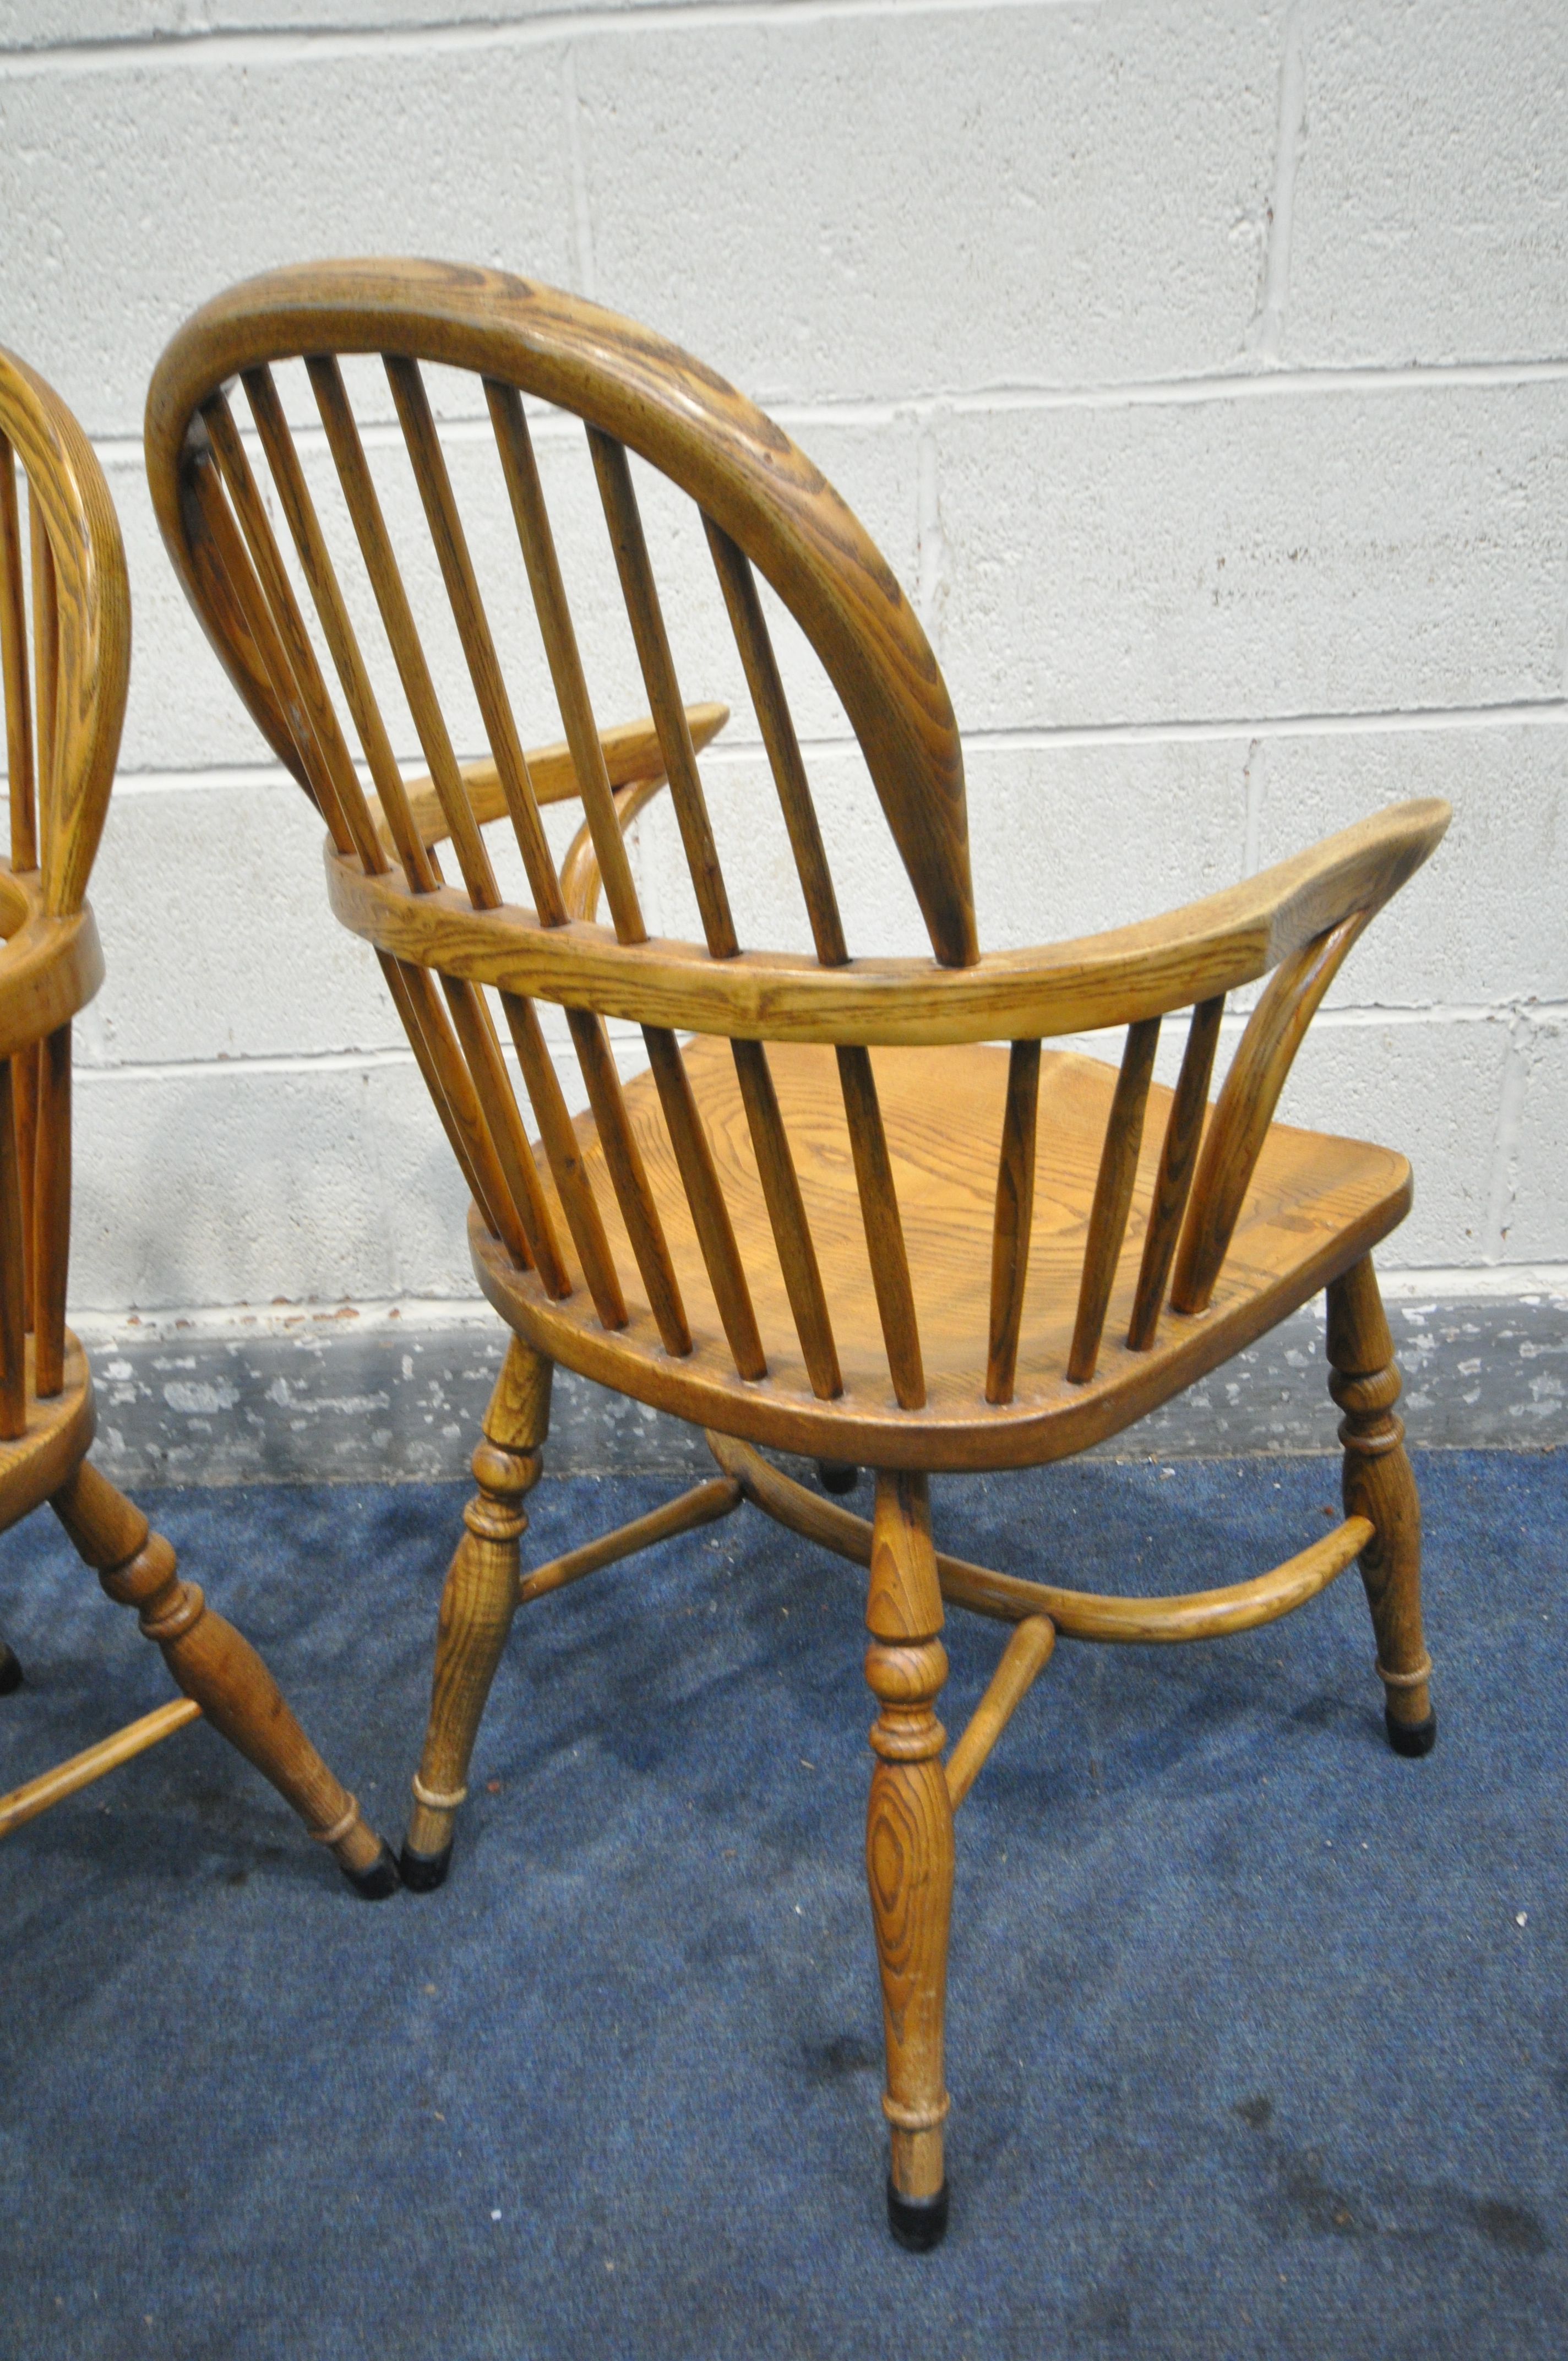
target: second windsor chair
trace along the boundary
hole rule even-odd
[[[123,546],[105,480],[80,424],[42,378],[0,349],[0,663],[6,743],[9,859],[0,862],[0,1530],[47,1501],[112,1598],[138,1609],[141,1631],[159,1645],[181,1696],[0,1797],[0,1838],[203,1715],[277,1786],[363,1897],[383,1899],[398,1887],[392,1857],[304,1733],[255,1648],[180,1575],[173,1548],[85,1455],[94,1437],[94,1391],[85,1355],[65,1323],[71,1214],[72,1018],[99,988],[104,969],[86,891],[113,782],[126,696],[131,620]],[[20,1688],[23,1671],[10,1649],[0,1642],[0,1692]],[[16,463],[27,490],[28,562],[25,568]]]
[[[1394,1405],[1400,1388],[1369,1253],[1409,1209],[1410,1170],[1394,1151],[1274,1124],[1279,1093],[1313,1013],[1366,923],[1431,852],[1449,818],[1437,800],[1398,806],[1230,890],[1152,922],[1032,950],[981,954],[972,905],[960,741],[937,663],[889,568],[834,490],[771,421],[687,355],[588,303],[491,271],[379,260],[287,269],[232,290],[192,318],[164,354],[148,393],[146,455],[162,533],[191,599],[251,716],[326,821],[328,891],[339,919],[371,943],[472,1197],[473,1267],[514,1337],[472,1463],[478,1486],[443,1594],[430,1719],[402,1861],[408,1884],[444,1878],[480,1715],[516,1607],[748,1500],[869,1571],[867,1678],[877,1703],[866,1855],[885,2018],[892,2228],[905,2245],[929,2246],[945,2226],[943,2025],[955,1811],[1057,1640],[1190,1641],[1254,1628],[1308,1600],[1360,1558],[1395,1748],[1420,1754],[1434,1734],[1420,1609],[1420,1510]],[[1343,1412],[1344,1521],[1250,1583],[1174,1598],[1098,1597],[984,1569],[933,1548],[928,1477],[1056,1461],[1131,1424],[1326,1288],[1331,1387]],[[696,503],[792,848],[815,955],[741,948],[696,759],[723,709],[683,705],[628,454]],[[539,1475],[555,1362],[704,1427],[722,1473],[630,1526],[523,1573],[524,1497]],[[929,937],[931,957],[852,956],[756,575],[799,624],[848,716]],[[504,481],[565,742],[526,755],[424,374],[427,363],[465,373]],[[601,732],[595,718],[524,398],[582,420],[652,720]],[[460,766],[371,462],[390,439],[406,456],[490,752]],[[705,939],[650,937],[623,831],[660,785],[668,785]],[[969,1728],[943,1760],[944,1601],[1013,1627]],[[870,1523],[786,1476],[759,1445],[875,1472]],[[1266,976],[1215,1104],[1207,1104],[1225,997]],[[402,693],[427,770],[405,780],[372,679],[374,663]],[[330,462],[297,444],[276,369],[302,360]],[[573,1119],[541,1024],[539,1003],[561,1006],[589,1105]],[[483,830],[504,818],[515,836],[532,906],[504,899]],[[1041,1047],[1042,1038],[1125,1027],[1120,1067]],[[361,433],[348,382],[369,357],[396,418]],[[1191,1012],[1175,1089],[1153,1082],[1161,1021]],[[586,818],[558,867],[541,809],[572,796]],[[641,1027],[648,1071],[621,1079],[605,1020]],[[531,1147],[496,1027],[494,992],[539,1132]],[[341,576],[312,476],[357,566]],[[256,433],[241,431],[225,388],[238,379]]]

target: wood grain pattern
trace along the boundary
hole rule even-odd
[[[1359,1561],[1377,1642],[1376,1669],[1384,1682],[1389,1723],[1415,1730],[1431,1723],[1431,1662],[1424,1638],[1420,1599],[1421,1517],[1418,1493],[1396,1407],[1402,1388],[1371,1258],[1364,1258],[1341,1276],[1328,1290],[1327,1351],[1331,1366],[1330,1391],[1344,1414],[1338,1431],[1343,1452],[1343,1491],[1347,1517],[1364,1517],[1374,1528]]]
[[[743,552],[706,515],[705,527],[782,808],[819,962],[836,968],[847,962],[848,951],[831,874],[792,718],[751,571]]]
[[[579,299],[506,274],[422,260],[316,263],[267,275],[221,295],[189,320],[163,355],[149,389],[146,429],[148,474],[161,530],[193,596],[202,588],[186,565],[177,486],[188,420],[214,388],[244,370],[299,355],[389,353],[467,369],[570,410],[669,476],[726,532],[780,595],[813,643],[863,746],[872,780],[940,961],[961,964],[976,956],[961,752],[946,686],[917,620],[880,553],[818,470],[768,418],[708,368],[644,328]]]
[[[1204,1310],[1230,1242],[1256,1160],[1298,1049],[1328,987],[1367,921],[1365,912],[1354,911],[1279,963],[1253,1012],[1221,1092],[1205,1139],[1178,1254],[1170,1301],[1175,1310],[1191,1314]]]
[[[933,1708],[947,1674],[947,1654],[938,1636],[943,1621],[924,1476],[904,1473],[877,1476],[867,1620],[872,1638],[866,1655],[866,1677],[880,1708],[870,1739],[875,1758],[868,1805],[866,1861],[883,1994],[886,2067],[883,2109],[891,2126],[891,2177],[899,2194],[916,2201],[934,2200],[944,2186],[942,2126],[948,2106],[944,2076],[945,1993],[954,1862],[951,1802],[939,1758],[946,1735]]]
[[[605,879],[617,935],[620,940],[641,940],[645,934],[611,791],[525,417],[515,389],[488,380],[486,393],[550,670],[601,876]]]
[[[1020,1702],[1054,1652],[1056,1630],[1047,1615],[1030,1614],[1016,1623],[992,1678],[973,1715],[949,1753],[945,1768],[950,1802],[955,1811],[967,1795]]]
[[[181,1697],[125,1726],[107,1738],[0,1797],[0,1839],[159,1742],[201,1716],[201,1708],[193,1699]]]
[[[128,677],[129,602],[122,543],[101,469],[77,423],[44,381],[14,357],[0,351],[0,676],[5,684],[11,808],[10,864],[0,864],[0,1527],[7,1528],[48,1499],[112,1596],[135,1605],[187,1697],[29,1780],[0,1803],[0,1834],[21,1825],[201,1712],[263,1770],[356,1879],[379,1867],[383,1849],[295,1721],[257,1653],[178,1576],[172,1550],[86,1458],[95,1422],[91,1378],[79,1345],[64,1326],[70,1233],[71,1020],[103,980],[96,928],[83,900],[113,780]],[[17,460],[27,478],[31,550],[32,701],[28,694],[28,620],[21,596]],[[243,547],[231,518],[226,555]]]
[[[661,748],[663,761],[709,954],[718,960],[732,957],[739,946],[693,749],[686,729],[683,704],[624,446],[590,427],[588,438],[622,592]],[[617,922],[618,938],[622,941],[645,939],[640,913],[635,935]]]
[[[368,262],[276,272],[207,305],[164,355],[148,401],[148,465],[161,530],[201,620],[261,729],[336,823],[326,877],[338,918],[378,948],[475,1198],[474,1268],[516,1337],[474,1466],[480,1488],[447,1583],[431,1719],[405,1860],[428,1885],[442,1873],[479,1716],[513,1608],[750,1498],[793,1530],[869,1567],[867,1676],[878,1702],[866,1853],[884,2004],[894,2198],[930,2207],[943,2188],[943,2005],[953,1865],[951,1817],[1056,1639],[1174,1642],[1255,1628],[1303,1604],[1362,1555],[1398,1745],[1429,1730],[1419,1613],[1419,1512],[1391,1405],[1398,1390],[1366,1256],[1409,1206],[1410,1173],[1398,1155],[1273,1122],[1289,1060],[1350,941],[1434,849],[1449,816],[1436,800],[1400,805],[1185,910],[1093,937],[981,956],[972,905],[960,747],[938,668],[889,570],[830,488],[781,432],[711,372],[634,324],[530,282],[436,264]],[[1249,1583],[1155,1598],[1104,1597],[1000,1574],[934,1550],[927,1486],[932,1470],[1036,1465],[1099,1442],[1215,1368],[1325,1285],[1346,1460],[1344,1522]],[[724,712],[682,704],[630,459],[656,467],[697,505],[784,815],[817,955],[740,948],[696,757]],[[554,1362],[705,1427],[724,1477],[519,1580],[518,1546]],[[844,707],[927,928],[931,958],[849,957],[835,884],[763,609],[761,575],[800,624]],[[420,370],[427,361],[480,377],[566,739],[523,754]],[[652,719],[602,734],[593,715],[523,400],[550,401],[584,422]],[[492,752],[459,767],[419,646],[334,357],[377,354],[385,366]],[[250,551],[213,475],[220,387],[237,369],[247,383],[378,797],[360,823],[326,724],[304,713],[267,605],[270,562],[236,466],[226,467]],[[429,767],[420,781],[396,775],[267,371],[305,356]],[[649,939],[625,841],[630,821],[667,783],[697,900],[702,942]],[[969,1729],[941,1767],[942,1598],[1016,1627]],[[871,1524],[782,1475],[756,1444],[877,1472]],[[562,1005],[587,1087],[590,1112],[571,1123],[534,1005]],[[1208,1092],[1225,996],[1269,980],[1205,1129]],[[501,904],[481,830],[510,811],[537,906]],[[543,1140],[530,1151],[480,991],[499,989]],[[549,866],[539,807],[576,795],[584,818],[560,874]],[[1175,1095],[1151,1081],[1161,1017],[1193,1012]],[[1122,1067],[1041,1049],[1043,1038],[1126,1027]],[[652,1070],[623,1085],[605,1030],[614,1019],[641,1027]],[[451,839],[467,892],[444,884],[435,847]]]
[[[554,1181],[598,1318],[607,1328],[620,1328],[626,1323],[625,1302],[596,1199],[565,1098],[533,1004],[506,994],[502,1005]]]
[[[493,869],[464,786],[379,500],[339,368],[332,357],[316,353],[307,363],[310,379],[361,554],[429,772],[458,862],[471,906],[489,909],[500,901]]]
[[[641,1149],[630,1121],[614,1059],[600,1020],[589,1012],[567,1008],[567,1021],[587,1091],[598,1144],[662,1349],[676,1358],[691,1353],[692,1340],[658,1205],[649,1183]]]
[[[643,1549],[729,1515],[740,1505],[743,1494],[738,1482],[722,1477],[701,1483],[672,1501],[540,1566],[521,1577],[518,1593],[518,1605],[528,1604]]]
[[[364,877],[357,863],[327,861],[332,906],[346,927],[403,957],[427,960],[458,974],[543,999],[592,1005],[606,1016],[762,1039],[918,1046],[1044,1037],[1135,1022],[1241,988],[1344,915],[1381,906],[1430,854],[1447,826],[1448,806],[1427,800],[1395,807],[1233,889],[1161,918],[1069,943],[986,954],[976,965],[948,970],[928,961],[869,955],[844,968],[825,968],[813,956],[751,950],[717,962],[699,946],[663,939],[620,946],[603,928],[540,927],[521,908],[471,909],[453,892],[413,896],[389,879]]]
[[[581,1297],[557,1306],[472,1234],[477,1276],[504,1317],[540,1348],[594,1378],[700,1425],[729,1429],[769,1447],[867,1466],[1002,1467],[1064,1456],[1116,1432],[1223,1362],[1311,1295],[1398,1224],[1408,1202],[1409,1166],[1387,1150],[1273,1126],[1210,1312],[1202,1322],[1170,1319],[1147,1354],[1124,1346],[1142,1247],[1141,1209],[1150,1202],[1171,1093],[1152,1085],[1134,1204],[1094,1379],[1079,1389],[1065,1378],[1091,1204],[1117,1076],[1114,1067],[1056,1051],[1041,1055],[1038,1125],[1051,1156],[1039,1161],[1014,1400],[1001,1407],[984,1401],[995,1177],[1010,1060],[1003,1049],[875,1050],[870,1056],[896,1190],[927,1400],[922,1409],[901,1410],[893,1387],[836,1059],[821,1049],[771,1045],[768,1058],[831,1318],[843,1391],[828,1400],[815,1396],[779,1263],[746,1110],[728,1043],[697,1038],[682,1049],[741,1256],[769,1376],[761,1384],[738,1380],[651,1076],[624,1084],[625,1117],[692,1342],[678,1360],[662,1344],[627,1236],[623,1212],[607,1187],[603,1137],[583,1117],[577,1130],[626,1291],[627,1326],[609,1338]]]
[[[467,1773],[480,1720],[518,1603],[521,1537],[529,1523],[521,1502],[539,1477],[549,1420],[552,1365],[513,1337],[487,1412],[483,1438],[472,1456],[477,1491],[464,1511],[465,1532],[448,1570],[440,1611],[430,1712],[404,1848],[404,1861],[440,1861],[451,1845],[455,1815],[466,1799]]]
[[[599,732],[600,755],[611,791],[663,781],[663,756],[653,722],[651,718],[609,726]],[[566,741],[528,749],[526,759],[536,801],[542,808],[554,803],[580,798],[582,776]],[[482,827],[506,816],[505,799],[494,762],[488,758],[459,765],[459,775],[470,810]],[[432,847],[445,840],[448,830],[441,801],[430,778],[415,777],[403,782],[411,818],[422,842]],[[685,708],[686,723],[695,751],[699,752],[722,730],[729,717],[727,706],[708,700]],[[389,824],[382,824],[383,841],[389,852],[397,850]]]
[[[36,1392],[44,1400],[60,1394],[63,1385],[71,1183],[71,1093],[72,1033],[68,1024],[45,1038],[38,1049],[35,1180],[33,1198],[33,1298]]]
[[[415,891],[428,891],[436,880],[414,824],[401,778],[337,577],[270,372],[264,369],[247,373],[245,381],[247,397],[313,598],[376,789],[376,801],[365,800],[365,818],[375,833],[377,855],[360,854],[367,870],[383,871],[390,855],[400,860],[407,883]]]
[[[24,1215],[21,1176],[17,1153],[14,1060],[0,1060],[0,1440],[12,1441],[24,1434],[27,1427],[27,1275],[24,1256]]]
[[[715,1303],[740,1378],[752,1382],[766,1376],[767,1366],[757,1326],[745,1268],[703,1120],[674,1033],[644,1027],[644,1039],[690,1216]]]
[[[108,1596],[138,1610],[140,1628],[159,1646],[175,1683],[221,1734],[260,1770],[349,1873],[363,1875],[376,1867],[382,1851],[379,1839],[308,1740],[259,1656],[235,1628],[207,1607],[201,1588],[181,1579],[173,1549],[90,1463],[83,1461],[51,1502],[78,1554],[95,1569]]]
[[[1224,1005],[1223,995],[1199,1004],[1192,1013],[1179,1078],[1170,1110],[1127,1338],[1130,1350],[1147,1350],[1157,1332],[1165,1288],[1195,1171],[1213,1061]]]
[[[1098,1357],[1111,1291],[1122,1254],[1141,1147],[1145,1114],[1161,1020],[1152,1017],[1130,1027],[1108,1122],[1091,1212],[1074,1332],[1066,1370],[1070,1382],[1083,1385],[1092,1377]]]
[[[835,1052],[879,1318],[894,1389],[902,1410],[919,1409],[927,1399],[920,1335],[896,1187],[870,1054],[864,1048],[845,1046]]]
[[[505,682],[422,380],[413,360],[387,355],[385,366],[470,676],[539,917],[546,926],[559,923],[565,914],[552,855],[545,838]]]
[[[0,435],[0,682],[4,690],[6,741],[11,869],[17,873],[37,868],[38,858],[30,695],[27,677],[27,631],[16,468],[9,439]]]
[[[1258,1577],[1210,1591],[1154,1598],[1086,1593],[994,1571],[938,1550],[935,1555],[939,1584],[946,1601],[995,1620],[1014,1624],[1032,1617],[1047,1616],[1064,1638],[1123,1644],[1179,1644],[1225,1637],[1275,1621],[1316,1596],[1351,1565],[1373,1535],[1370,1521],[1358,1514]],[[789,1529],[858,1565],[871,1565],[873,1524],[798,1484],[743,1441],[708,1430],[706,1438],[720,1467],[740,1484],[748,1498]]]
[[[1040,1049],[1037,1040],[1012,1044],[992,1229],[990,1322],[985,1390],[988,1402],[1003,1405],[1013,1398],[1033,1219]]]

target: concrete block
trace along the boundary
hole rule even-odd
[[[1562,697],[1568,488],[1560,456],[1568,425],[1568,383],[1453,390],[956,414],[937,423],[941,525],[951,571],[939,653],[966,730],[1473,706]]]
[[[1505,1260],[1568,1256],[1568,1210],[1563,1177],[1568,1167],[1568,1016],[1561,1007],[1549,1011],[1525,1010],[1514,1031],[1514,1052],[1523,1068],[1518,1097],[1517,1127],[1506,1126],[1503,1148],[1506,1163],[1499,1188],[1500,1243]]]
[[[1446,1002],[1498,1003],[1532,994],[1552,1001],[1568,996],[1568,730],[1564,718],[1532,726],[1271,736],[1251,743],[1245,759],[1255,798],[1257,862],[1266,866],[1396,799],[1438,794],[1453,803],[1455,818],[1432,861],[1387,906],[1352,953],[1332,990],[1332,1003],[1409,1006]]]
[[[901,397],[912,391],[1191,374],[1234,361],[1255,307],[1273,156],[1282,8],[1223,0],[1200,13],[1114,3],[1109,5],[824,14],[780,9],[771,20],[693,25],[654,39],[601,32],[573,43],[598,295],[674,336],[762,401]]]
[[[273,1300],[382,1300],[396,1290],[397,1274],[389,1245],[391,1192],[406,1186],[403,1174],[381,1168],[373,1139],[374,1068],[332,1063],[283,1069],[269,1065],[137,1074],[83,1072],[76,1095],[71,1303],[85,1308],[159,1308],[207,1302],[266,1304]]]
[[[113,799],[91,891],[104,950],[107,981],[78,1027],[79,1060],[115,1065],[303,1054],[403,1046],[404,1036],[371,950],[342,928],[328,906],[322,860],[324,829],[291,779],[258,779],[148,791],[122,785]]]
[[[573,274],[570,192],[564,153],[559,50],[546,48],[312,48],[258,43],[226,63],[214,55],[106,60],[93,71],[0,73],[0,199],[10,229],[0,261],[0,300],[8,342],[49,378],[93,434],[138,435],[148,379],[165,340],[198,304],[236,279],[317,253],[429,253],[510,265],[562,284]]]
[[[1281,357],[1307,366],[1561,358],[1568,346],[1568,149],[1561,134],[1568,102],[1568,16],[1557,0],[1514,0],[1503,10],[1485,0],[1428,0],[1419,8],[1361,8],[1349,0],[1312,0],[1302,17],[1305,119],[1296,165]]]
[[[1468,1022],[1420,1019],[1383,1022],[1333,1016],[1325,1012],[1312,1025],[1288,1082],[1277,1111],[1281,1121],[1391,1147],[1409,1158],[1415,1177],[1414,1210],[1378,1253],[1387,1268],[1456,1268],[1478,1264],[1486,1258],[1488,1214],[1508,1035],[1507,1023],[1486,1017]]]

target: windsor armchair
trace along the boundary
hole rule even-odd
[[[445,1875],[478,1720],[515,1609],[660,1539],[751,1503],[869,1571],[867,1678],[877,1703],[866,1853],[886,2033],[890,2221],[904,2244],[931,2245],[945,2224],[943,2019],[955,1811],[1060,1633],[1113,1642],[1207,1639],[1278,1618],[1361,1560],[1394,1746],[1420,1754],[1434,1736],[1419,1599],[1419,1508],[1394,1404],[1400,1388],[1369,1253],[1409,1206],[1410,1170],[1398,1154],[1272,1121],[1295,1050],[1351,944],[1443,833],[1442,803],[1402,804],[1240,885],[1156,921],[1031,951],[981,953],[972,906],[960,741],[938,664],[889,568],[835,492],[775,425],[711,372],[642,329],[541,285],[433,263],[371,261],[292,269],[238,286],[195,314],[165,352],[148,392],[146,454],[160,527],[190,598],[252,718],[325,820],[328,892],[338,918],[372,945],[470,1193],[473,1268],[513,1337],[473,1462],[477,1485],[441,1601],[431,1713],[401,1864],[406,1884],[429,1889]],[[1344,1521],[1250,1583],[1175,1598],[1095,1597],[966,1564],[933,1548],[928,1477],[1051,1462],[1113,1433],[1228,1358],[1321,1289],[1328,1290],[1331,1387],[1344,1413]],[[697,759],[724,709],[683,704],[629,454],[696,502],[786,827],[815,954],[741,948]],[[617,1532],[523,1573],[524,1497],[539,1476],[555,1362],[704,1427],[721,1473]],[[798,622],[848,716],[930,940],[931,957],[852,956],[757,576]],[[590,699],[536,437],[581,420],[651,719],[600,731]],[[465,373],[464,445],[496,469],[491,503],[521,561],[565,741],[526,754],[501,660],[518,614],[492,621],[428,383],[433,368]],[[650,935],[623,830],[667,786],[703,930],[700,943]],[[461,764],[409,589],[432,549],[489,752]],[[984,1699],[943,1762],[944,1602],[1013,1626]],[[875,1474],[869,1523],[784,1472],[762,1446]],[[1266,975],[1213,1107],[1208,1096],[1226,995]],[[560,1007],[588,1106],[571,1115],[539,1012]],[[404,778],[372,667],[405,705],[426,769]],[[1120,1066],[1040,1047],[1044,1038],[1125,1027]],[[485,829],[507,821],[531,902],[504,898]],[[1161,1021],[1191,1012],[1174,1090],[1153,1081]],[[585,818],[559,865],[541,812],[573,797]],[[623,1079],[605,1027],[641,1027],[647,1070]],[[531,1146],[489,997],[495,994],[539,1136]],[[404,486],[404,564],[373,456]]]
[[[65,1323],[71,1203],[71,1019],[96,992],[104,972],[93,914],[84,897],[113,782],[128,679],[130,618],[124,551],[105,481],[78,423],[43,379],[0,349],[0,675],[4,681],[10,859],[0,862],[0,1530],[48,1501],[111,1598],[138,1609],[141,1631],[159,1643],[181,1696],[0,1798],[0,1837],[203,1715],[271,1780],[367,1899],[396,1890],[393,1859],[302,1730],[258,1653],[179,1574],[173,1548],[85,1456],[94,1433],[94,1398],[87,1359]],[[13,1651],[0,1643],[0,1692],[16,1692],[23,1674]],[[28,563],[25,569],[17,462],[27,488]]]

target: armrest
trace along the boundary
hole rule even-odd
[[[612,790],[663,782],[663,760],[653,720],[645,719],[600,732],[607,771]],[[541,807],[577,797],[582,790],[568,745],[563,741],[528,752],[525,757],[536,801]],[[506,816],[506,800],[494,761],[487,759],[460,766],[460,775],[477,820],[481,826]],[[415,826],[427,847],[443,842],[451,832],[433,781],[425,774],[408,781],[406,790]],[[729,708],[719,703],[702,703],[685,708],[695,751],[701,751],[721,730],[729,719]],[[378,838],[394,863],[398,859],[396,844],[377,798],[369,797],[369,807]]]
[[[1186,1007],[1254,982],[1350,915],[1375,913],[1432,851],[1451,817],[1446,804],[1431,799],[1395,806],[1277,867],[1161,918],[1053,945],[985,954],[972,966],[942,966],[928,955],[856,958],[842,967],[824,967],[809,954],[759,950],[716,961],[699,945],[664,939],[619,946],[600,927],[544,927],[524,907],[476,910],[451,887],[412,895],[396,876],[367,877],[354,859],[327,852],[328,892],[341,922],[398,958],[435,964],[468,980],[655,1026],[764,1040],[799,1040],[866,1046],[1031,1039],[1115,1027]]]

